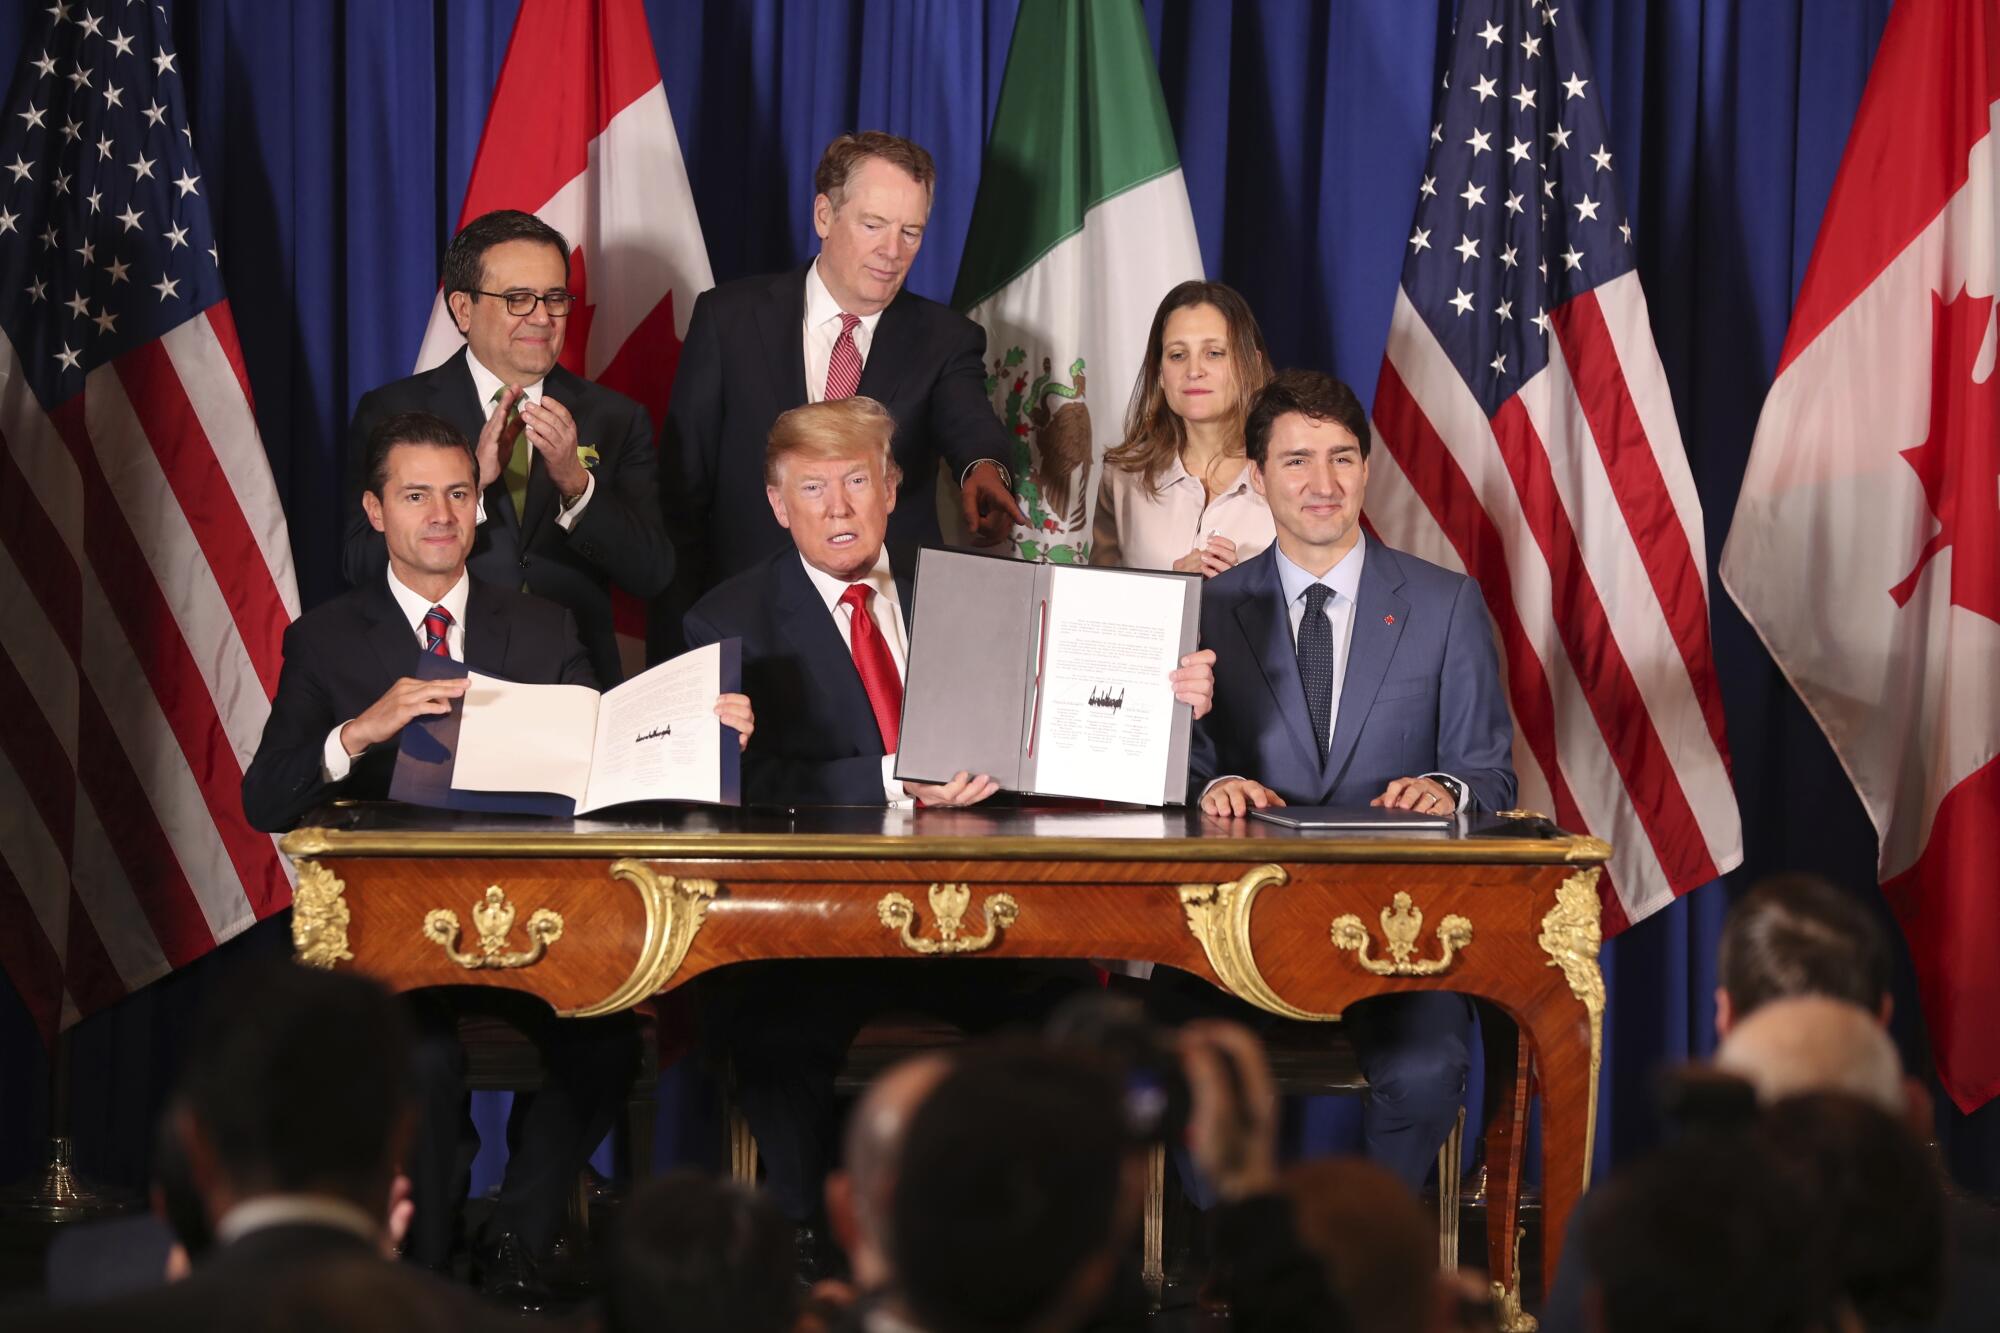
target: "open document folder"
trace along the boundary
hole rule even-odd
[[[523,685],[475,672],[450,659],[425,656],[417,673],[426,678],[470,677],[470,685],[448,714],[416,719],[405,727],[389,795],[394,800],[452,809],[573,816],[628,802],[659,800],[735,805],[740,803],[740,747],[737,733],[713,715],[718,694],[740,692],[740,640],[731,638],[681,655],[603,693],[580,685]]]
[[[1185,800],[1192,708],[1176,700],[1169,675],[1198,643],[1201,578],[1173,572],[1031,564],[1003,557],[927,548],[919,556],[896,777],[923,782],[948,782],[958,771],[989,775],[1006,791],[1156,805],[1177,804]]]

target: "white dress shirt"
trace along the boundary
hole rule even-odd
[[[1102,471],[1090,559],[1092,564],[1138,569],[1166,569],[1217,534],[1235,543],[1239,564],[1259,554],[1274,541],[1275,529],[1266,499],[1252,487],[1247,460],[1231,483],[1211,499],[1202,480],[1190,474],[1177,456],[1155,485],[1148,484],[1143,473],[1110,466]]]
[[[468,346],[466,357],[467,365],[473,379],[476,393],[483,415],[490,416],[500,393],[506,386],[503,380],[489,371]],[[575,501],[564,502],[558,495],[557,525],[565,531],[571,530],[594,494],[595,474],[586,469],[586,488]],[[540,405],[545,381],[538,379],[521,387],[523,396],[527,401]],[[483,490],[479,496],[477,522],[486,522]],[[500,463],[503,478],[508,459],[502,456]]]
[[[805,312],[803,325],[804,357],[808,402],[817,403],[823,400],[831,356],[842,329],[842,309],[820,276],[817,260],[808,269],[805,284]],[[883,312],[878,311],[873,314],[860,316],[853,335],[854,344],[864,371],[872,343],[873,335]]]
[[[907,647],[897,588],[884,547],[871,570],[858,581],[872,586],[876,594],[869,602],[871,616],[888,647],[899,681],[905,678]],[[844,644],[852,651],[852,607],[841,600],[851,584],[820,571],[801,556],[802,567],[832,616]],[[907,809],[913,802],[894,775],[897,755],[889,753],[882,758],[882,777],[885,802],[892,806]]]
[[[215,1238],[218,1245],[228,1245],[253,1232],[280,1226],[307,1225],[347,1231],[372,1244],[379,1240],[383,1227],[380,1219],[371,1216],[356,1204],[333,1196],[314,1194],[271,1194],[252,1197],[231,1207],[215,1224]]]
[[[469,575],[462,570],[458,580],[438,603],[453,617],[446,633],[446,644],[451,657],[460,663],[465,661],[465,613],[469,590]],[[433,603],[407,587],[397,578],[392,565],[386,574],[390,593],[411,627],[415,643],[420,648],[427,646],[428,635],[423,622]],[[347,778],[353,761],[341,741],[341,734],[349,719],[331,730],[323,747],[322,780],[328,782],[337,782]]]

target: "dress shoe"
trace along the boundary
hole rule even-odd
[[[524,1311],[541,1311],[553,1301],[553,1295],[526,1245],[515,1232],[503,1232],[494,1240],[480,1246],[475,1255],[475,1265],[478,1284],[483,1294],[501,1304]]]

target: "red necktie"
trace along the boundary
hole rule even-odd
[[[447,638],[454,617],[441,605],[435,605],[424,615],[423,626],[427,636],[425,651],[433,655],[449,658],[450,654]]]
[[[854,337],[854,331],[860,321],[858,316],[845,312],[840,312],[842,327],[830,356],[823,401],[839,401],[853,396],[858,386],[862,370],[862,363]]]
[[[840,600],[851,609],[851,652],[882,739],[885,754],[896,753],[899,737],[900,713],[903,695],[902,683],[885,638],[869,612],[875,590],[866,583],[850,584]]]

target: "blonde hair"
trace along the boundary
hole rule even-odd
[[[796,457],[825,461],[862,457],[873,451],[882,477],[891,489],[899,485],[902,475],[891,449],[897,421],[878,400],[860,395],[796,407],[781,414],[774,423],[767,439],[764,474],[767,487],[778,488],[781,465],[786,459]]]
[[[1191,280],[1176,285],[1162,300],[1154,317],[1126,416],[1123,443],[1105,454],[1105,465],[1142,474],[1149,489],[1157,489],[1160,477],[1179,455],[1187,439],[1185,423],[1167,404],[1161,378],[1165,324],[1173,312],[1206,304],[1215,307],[1224,317],[1236,398],[1230,409],[1232,456],[1243,455],[1242,443],[1250,400],[1270,377],[1270,361],[1264,336],[1245,299],[1231,287],[1218,282]]]

